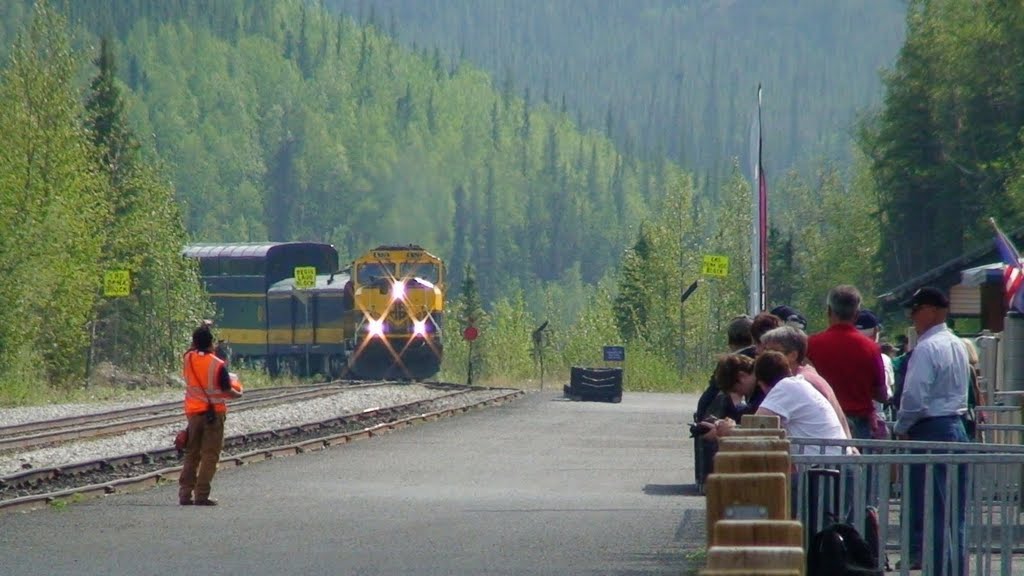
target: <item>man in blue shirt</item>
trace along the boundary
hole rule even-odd
[[[968,442],[961,416],[967,409],[967,394],[969,367],[966,351],[961,341],[945,324],[949,306],[948,297],[938,289],[926,287],[915,292],[909,303],[911,319],[918,338],[908,366],[895,429],[898,438],[919,441],[952,442]],[[966,574],[965,517],[967,488],[966,466],[934,465],[931,510],[932,565],[928,573],[937,575],[952,574],[953,563],[958,563],[958,574]],[[909,497],[911,526],[910,558],[911,570],[922,563],[925,465],[911,465],[910,485],[916,487],[903,497]],[[951,469],[958,475],[957,494],[948,494],[946,478]],[[945,498],[951,499],[951,519],[946,516]],[[958,533],[957,548],[952,550],[952,530]],[[937,455],[935,461],[940,462],[942,457]]]

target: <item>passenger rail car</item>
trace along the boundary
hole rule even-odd
[[[294,373],[307,375],[317,373],[339,376],[344,372],[348,346],[352,337],[351,322],[352,301],[350,291],[346,299],[345,287],[349,279],[346,273],[337,273],[339,261],[337,250],[329,244],[305,242],[281,243],[199,244],[186,247],[182,255],[198,260],[200,277],[217,311],[216,334],[228,342],[232,351],[232,362],[264,366],[272,376],[286,368]],[[315,288],[293,291],[295,267],[312,267],[316,269]]]

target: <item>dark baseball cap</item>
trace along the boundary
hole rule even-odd
[[[939,308],[948,308],[950,303],[946,295],[939,289],[932,287],[922,287],[915,292],[911,298],[904,307],[913,308],[927,305]]]
[[[858,330],[868,330],[876,328],[881,328],[881,324],[877,316],[871,311],[867,309],[861,309],[856,319],[855,326]]]
[[[781,305],[772,309],[770,313],[787,323],[798,324],[801,329],[805,329],[807,324],[806,319],[795,309],[787,305]]]

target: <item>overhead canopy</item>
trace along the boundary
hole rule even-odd
[[[987,283],[998,282],[1002,280],[1003,271],[1006,266],[1003,262],[994,263],[978,266],[961,271],[961,278],[960,283],[965,286],[972,287],[977,287]]]
[[[877,296],[880,304],[884,307],[892,308],[900,305],[909,300],[910,296],[919,288],[925,286],[934,286],[949,292],[952,286],[963,280],[961,271],[972,270],[989,266],[996,266],[1001,273],[1002,263],[990,264],[982,264],[999,258],[994,242],[990,240],[971,251],[967,252],[917,276],[906,281]],[[1024,239],[1024,227],[1020,227],[1010,231],[1007,235],[1013,242],[1019,245]],[[971,277],[976,280],[981,272],[976,272]]]

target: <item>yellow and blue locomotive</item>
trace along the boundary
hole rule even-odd
[[[231,361],[264,366],[272,376],[284,371],[300,375],[324,374],[333,378],[348,377],[371,379],[426,379],[438,373],[442,357],[441,330],[444,305],[444,262],[417,246],[379,246],[340,271],[337,250],[329,244],[302,242],[207,245],[187,246],[182,255],[198,260],[200,276],[217,311],[218,336],[227,340],[234,354]],[[298,268],[311,272],[301,284],[295,280]]]
[[[359,377],[374,379],[422,379],[431,377],[439,371],[443,353],[441,337],[444,309],[444,266],[441,259],[416,245],[402,246],[379,246],[355,260],[351,268],[354,304],[354,328],[356,340],[348,360],[351,371]]]

